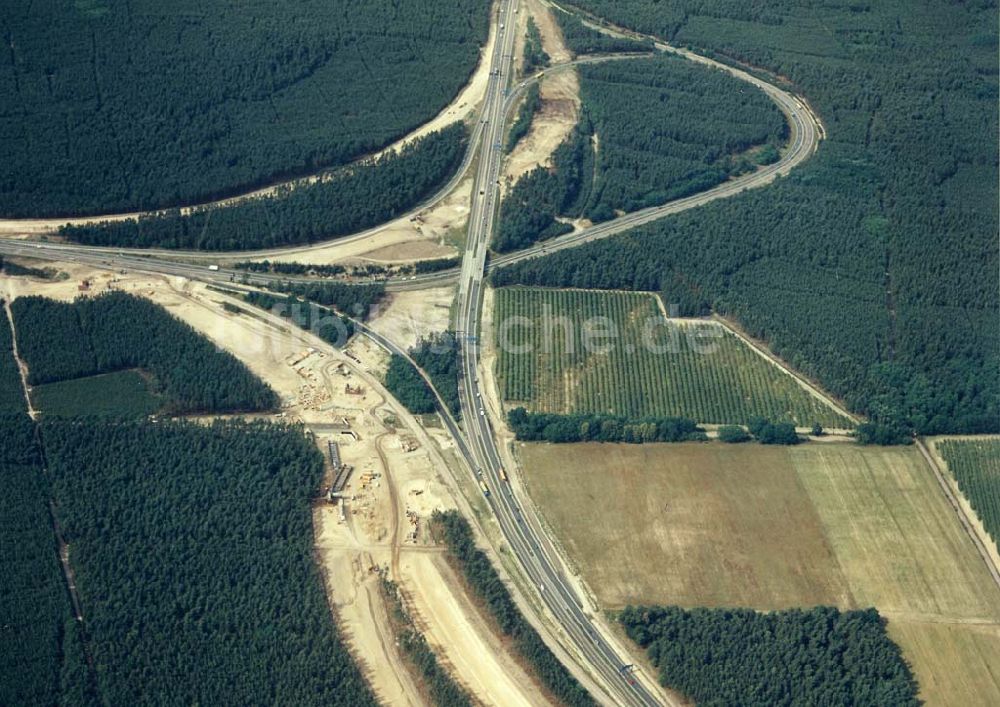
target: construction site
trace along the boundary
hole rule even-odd
[[[477,610],[428,532],[427,522],[433,512],[457,507],[459,494],[455,479],[464,472],[457,464],[453,442],[443,427],[424,427],[385,393],[380,381],[388,364],[388,354],[366,337],[354,337],[347,348],[339,351],[267,312],[255,309],[235,298],[183,278],[130,272],[107,273],[74,263],[58,263],[62,276],[47,280],[17,277],[3,279],[0,298],[36,295],[67,301],[117,288],[153,300],[243,362],[279,394],[281,410],[270,415],[277,421],[304,425],[312,434],[327,466],[324,481],[314,492],[315,557],[324,577],[329,603],[347,642],[380,699],[386,704],[419,705],[426,703],[400,659],[378,584],[380,572],[386,572],[404,589],[408,611],[443,663],[481,702],[529,705],[549,704],[531,688],[531,681]],[[414,331],[441,327],[440,307],[409,309],[412,300],[403,298],[389,307],[382,328],[390,334],[411,337]]]

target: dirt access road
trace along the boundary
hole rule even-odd
[[[331,607],[348,642],[377,694],[386,704],[419,705],[427,703],[397,653],[373,567],[392,567],[394,577],[409,598],[419,626],[445,665],[484,704],[502,703],[544,705],[532,682],[477,613],[426,532],[426,521],[434,511],[457,507],[447,467],[449,442],[443,432],[429,432],[386,394],[378,380],[387,365],[387,354],[364,337],[357,337],[346,350],[355,360],[264,312],[254,311],[238,301],[182,278],[140,274],[116,275],[77,264],[58,264],[66,279],[47,281],[21,277],[4,279],[5,298],[37,294],[68,302],[79,295],[78,283],[85,278],[92,283],[88,295],[114,289],[150,298],[236,356],[274,388],[283,402],[278,419],[303,423],[315,432],[321,451],[329,440],[337,442],[343,462],[355,467],[345,492],[350,495],[342,520],[339,506],[317,503],[314,510],[317,560],[323,571]],[[429,305],[406,298],[387,307],[383,329],[392,338],[413,336],[415,330],[448,321],[440,300]],[[246,310],[236,316],[223,310],[223,302]],[[345,421],[357,438],[340,430]]]

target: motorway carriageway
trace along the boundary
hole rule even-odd
[[[507,91],[506,86],[512,70],[513,30],[504,28],[495,45],[482,119],[477,125],[462,168],[448,186],[453,187],[471,164],[476,142],[483,146],[473,191],[468,243],[461,269],[391,280],[388,285],[391,290],[419,289],[452,283],[458,277],[459,286],[456,330],[462,332],[460,392],[466,436],[444,410],[442,414],[462,454],[492,492],[486,498],[515,557],[591,673],[596,673],[616,704],[649,705],[659,704],[644,684],[623,672],[623,661],[590,621],[577,594],[569,587],[552,546],[542,542],[545,537],[536,519],[524,513],[507,482],[500,478],[501,461],[488,416],[483,413],[477,370],[479,361],[478,339],[487,253],[499,201],[497,185],[502,158],[503,130],[508,114],[534,77]],[[803,100],[752,75],[688,52],[659,44],[660,49],[679,53],[694,61],[716,65],[765,91],[786,115],[792,135],[780,161],[696,195],[639,211],[521,251],[492,258],[489,270],[610,236],[666,216],[767,184],[810,157],[823,135],[822,126]],[[218,284],[237,281],[260,285],[300,278],[208,268],[205,262],[227,254],[197,253],[203,264],[168,259],[182,254],[162,251],[152,258],[149,251],[78,246],[73,244],[0,240],[0,253],[180,276]],[[391,342],[359,323],[359,329],[391,352],[407,355]],[[504,0],[500,22],[507,17],[513,27],[512,0]]]

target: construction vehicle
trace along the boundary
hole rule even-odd
[[[479,485],[485,497],[490,497],[490,491],[483,480],[479,480]]]

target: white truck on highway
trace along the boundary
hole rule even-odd
[[[220,269],[218,265],[209,265],[208,268],[211,271],[219,271],[219,269]]]

